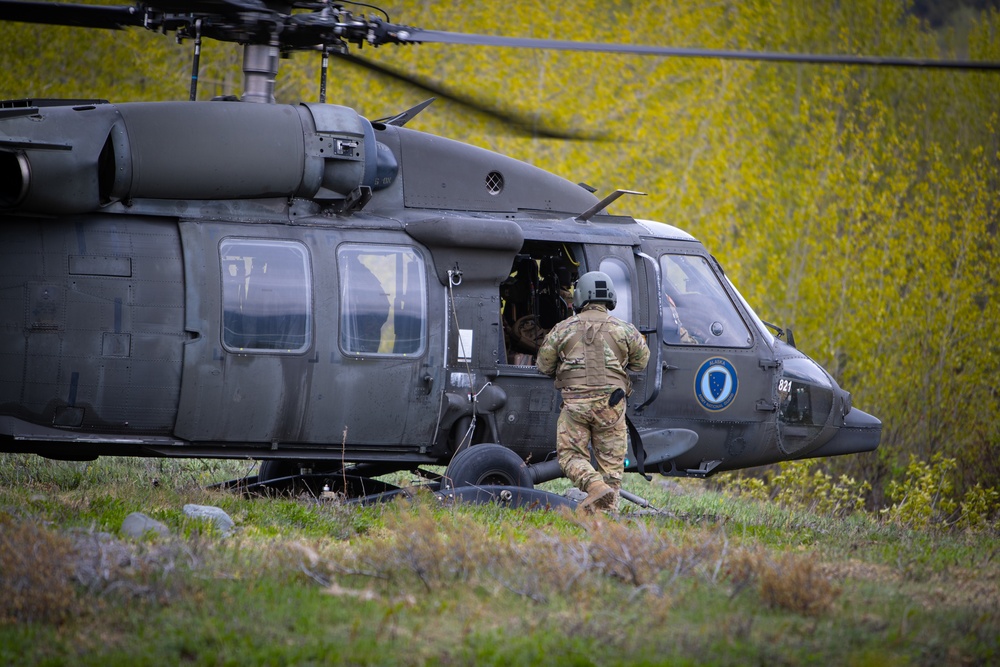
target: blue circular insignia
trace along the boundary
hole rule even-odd
[[[715,357],[707,360],[701,365],[696,374],[694,385],[695,394],[702,407],[711,411],[718,411],[726,408],[733,402],[738,390],[738,380],[736,370],[729,361],[720,357]]]

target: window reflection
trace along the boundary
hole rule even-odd
[[[350,244],[342,246],[338,251],[341,303],[341,321],[340,342],[344,352],[359,354],[411,355],[422,352],[426,318],[426,302],[423,259],[410,247],[368,246]]]
[[[220,245],[223,288],[223,346],[230,351],[260,350],[290,352],[301,352],[309,347],[311,328],[311,301],[308,256],[306,248],[297,242],[260,240],[224,239]]]
[[[662,255],[660,260],[663,297],[662,328],[666,344],[741,347],[749,347],[753,342],[749,331],[719,280],[704,257],[691,255]]]

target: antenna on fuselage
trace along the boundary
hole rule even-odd
[[[576,222],[584,223],[588,221],[595,215],[604,209],[623,195],[627,194],[632,195],[647,196],[644,192],[617,189],[592,207],[575,218]]]

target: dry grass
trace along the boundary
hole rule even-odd
[[[786,553],[779,556],[777,560],[766,560],[758,572],[760,583],[759,589],[762,600],[769,606],[784,609],[808,616],[820,616],[829,611],[840,594],[840,590],[823,572],[813,557],[791,553]]]
[[[553,656],[588,657],[589,664],[636,664],[667,656],[702,664],[728,664],[867,660],[874,655],[909,664],[977,663],[997,654],[997,547],[981,535],[910,531],[858,517],[838,520],[710,494],[672,492],[653,500],[667,513],[583,516],[463,506],[445,507],[431,497],[367,508],[297,499],[252,500],[165,485],[149,489],[146,468],[116,467],[57,483],[43,477],[26,485],[0,484],[0,662],[71,664],[84,652],[110,664],[145,655],[169,665],[183,660],[214,665],[223,654],[242,664],[319,663],[331,658],[329,646],[344,647],[339,664],[555,664]],[[223,506],[237,522],[237,533],[225,538],[184,517],[178,508],[189,501]],[[168,524],[171,536],[135,540],[116,534],[123,515],[140,508]]]
[[[73,584],[72,543],[69,539],[33,521],[16,521],[4,516],[0,521],[0,589],[3,593],[0,605],[0,623],[62,623],[72,614],[76,604],[76,590]]]
[[[122,601],[142,600],[158,604],[164,604],[184,594],[191,582],[180,573],[197,568],[200,560],[197,543],[175,539],[158,542],[124,542],[107,533],[76,529],[60,531],[31,520],[17,520],[5,515],[0,523],[0,623],[46,623],[59,625],[73,616],[81,616],[106,604]]]
[[[497,596],[505,590],[542,605],[561,595],[578,603],[593,599],[615,582],[659,597],[675,584],[695,580],[717,586],[728,580],[734,597],[752,584],[766,605],[808,616],[819,616],[829,611],[840,592],[827,573],[807,557],[793,553],[771,557],[764,550],[732,549],[724,532],[717,530],[692,530],[681,534],[641,521],[603,517],[563,517],[574,530],[532,531],[527,537],[498,534],[466,514],[436,512],[432,506],[419,504],[385,514],[383,527],[351,547],[326,549],[295,543],[289,550],[299,569],[337,595],[360,595],[359,591],[381,590],[383,597],[402,591],[404,595],[437,592],[460,582]]]
[[[733,587],[733,598],[750,586],[755,586],[762,602],[771,608],[778,608],[812,617],[820,616],[829,612],[841,593],[840,589],[834,582],[830,572],[817,563],[816,559],[810,555],[787,552],[774,557],[759,549],[738,549],[729,560],[727,575]]]

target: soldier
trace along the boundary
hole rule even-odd
[[[615,507],[621,483],[627,446],[627,430],[625,422],[626,395],[632,392],[627,370],[639,371],[645,368],[649,358],[649,350],[643,337],[632,324],[619,320],[608,313],[618,302],[610,276],[602,272],[589,272],[580,277],[574,291],[574,307],[577,313],[557,324],[546,337],[538,353],[537,366],[542,373],[556,378],[555,386],[561,390],[563,402],[557,429],[557,456],[564,474],[579,488],[588,494],[579,507],[590,511]],[[592,444],[597,470],[592,466],[588,443]]]

